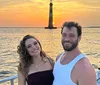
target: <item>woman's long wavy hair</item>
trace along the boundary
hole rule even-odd
[[[43,52],[42,47],[39,41],[40,40],[37,40],[34,36],[28,35],[27,35],[24,37],[23,38],[18,47],[17,48],[18,50],[17,51],[20,57],[20,63],[19,61],[18,71],[19,71],[23,74],[26,79],[27,79],[28,74],[29,70],[28,69],[31,64],[35,62],[31,60],[33,59],[32,58],[29,54],[25,46],[25,44],[26,40],[32,38],[36,40],[39,44],[41,49],[40,55],[43,61],[43,57],[46,57],[46,55],[44,51]]]

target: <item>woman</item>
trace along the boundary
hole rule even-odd
[[[20,57],[20,60],[18,68],[18,85],[26,85],[26,80],[28,84],[29,85],[52,85],[54,77],[53,76],[53,72],[52,74],[53,68],[53,66],[54,64],[52,59],[47,57],[45,53],[42,49],[40,42],[34,37],[30,35],[26,35],[22,40],[20,43],[20,45],[18,47],[18,53]]]

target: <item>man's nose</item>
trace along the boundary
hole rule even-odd
[[[71,40],[70,39],[68,35],[65,39],[67,41]]]

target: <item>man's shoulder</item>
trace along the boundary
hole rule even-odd
[[[79,69],[77,71],[82,74],[84,75],[85,72],[86,74],[94,72],[94,69],[88,58],[84,57],[86,58],[84,58],[80,60],[79,61],[76,65],[76,69]]]
[[[91,63],[90,63],[88,58],[84,58],[80,60],[76,65],[76,70],[77,72],[76,73],[78,81],[79,82],[83,85],[83,84],[88,85],[97,85],[95,84],[96,82],[96,74],[94,69]],[[91,79],[91,83],[90,81]]]
[[[92,66],[88,58],[84,57],[85,58],[80,59],[77,64],[76,64],[78,68],[87,69],[92,67]]]
[[[56,60],[57,61],[61,55],[63,53],[59,53],[61,54],[57,55]]]

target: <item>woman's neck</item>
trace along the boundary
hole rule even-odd
[[[41,56],[34,56],[32,60],[34,64],[37,64],[41,62],[42,60]]]

